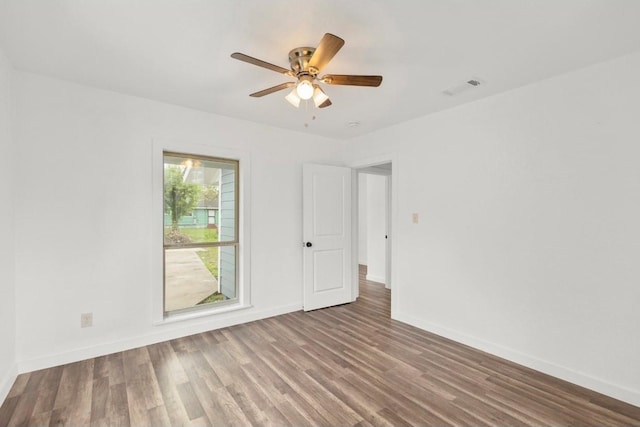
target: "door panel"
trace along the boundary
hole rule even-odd
[[[340,249],[321,251],[318,250],[314,251],[314,281],[313,288],[315,293],[338,289],[344,286],[342,278],[344,274],[344,267],[343,263],[344,255],[344,251]]]
[[[345,224],[344,212],[341,206],[345,204],[343,199],[344,177],[341,175],[335,176],[329,171],[317,171],[312,174],[313,184],[313,232],[314,236],[343,238],[344,232],[344,222]]]
[[[303,169],[303,237],[305,245],[303,259],[304,293],[304,310],[311,310],[346,303],[352,301],[351,264],[351,170],[347,168],[322,165],[304,164]]]

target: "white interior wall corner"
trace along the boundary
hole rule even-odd
[[[2,344],[0,348],[0,402],[2,402],[8,393],[17,373],[16,360],[16,313],[15,290],[15,273],[14,262],[15,258],[14,235],[14,176],[15,165],[14,146],[11,129],[11,122],[13,118],[12,90],[11,85],[13,71],[11,65],[0,48],[0,201],[0,257],[0,337]]]
[[[636,260],[640,257],[640,201],[638,160],[640,156],[638,115],[640,111],[640,56],[639,52],[405,123],[355,139],[345,155],[351,162],[388,152],[391,140],[399,160],[396,228],[393,236],[399,240],[394,295],[397,318],[640,406],[640,370],[635,368],[640,357],[640,342],[634,338],[640,318],[635,302],[640,301],[640,269]],[[411,223],[412,212],[420,213],[420,224]]]

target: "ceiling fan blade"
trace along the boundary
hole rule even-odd
[[[250,94],[251,97],[261,97],[281,90],[289,88],[295,85],[297,83],[293,82],[288,82],[257,92]]]
[[[323,102],[323,103],[318,106],[318,108],[325,108],[333,104],[332,103],[329,98],[327,100]]]
[[[344,40],[330,33],[326,33],[315,50],[315,51],[308,63],[309,69],[313,68],[317,69],[316,73],[323,69],[326,65],[344,45]]]
[[[241,53],[236,52],[232,54],[231,53],[231,57],[235,59],[255,65],[275,71],[290,76],[294,76],[294,74],[291,70],[263,61]]]
[[[364,86],[377,87],[381,84],[383,77],[381,76],[355,75],[324,75],[320,80],[326,84],[339,85],[345,85]]]

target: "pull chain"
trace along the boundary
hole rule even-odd
[[[314,115],[313,112],[313,105],[310,110],[310,107],[309,109],[310,101],[311,100],[306,100],[304,101],[305,107],[304,105],[305,111],[305,115],[311,119],[309,120],[308,120],[304,123],[304,127],[307,128],[309,127],[309,121],[312,121],[316,119],[315,113]]]

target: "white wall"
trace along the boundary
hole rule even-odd
[[[367,265],[367,186],[367,175],[360,173],[358,175],[358,263],[361,265]]]
[[[1,49],[0,51],[0,344],[0,403],[4,400],[15,378],[16,372],[15,346],[16,332],[15,290],[14,273],[14,228],[13,177],[15,160],[10,129],[11,113],[11,93],[10,84],[12,71],[11,66]]]
[[[395,317],[418,326],[640,405],[640,308],[640,88],[640,52],[361,137],[351,145],[350,162],[388,152],[392,143],[398,160],[394,162],[398,219],[394,233],[397,251],[394,279]],[[411,223],[411,212],[420,213],[420,224]]]
[[[302,305],[301,180],[303,162],[334,163],[343,144],[305,134],[303,139],[299,134],[82,86],[26,73],[16,73],[15,92],[17,108],[15,131],[17,154],[23,165],[17,172],[16,213],[17,358],[21,372],[263,317],[300,309]],[[152,139],[174,140],[244,151],[251,155],[251,260],[252,308],[230,314],[160,326],[151,326],[152,287],[162,285],[152,282],[152,230],[151,226],[152,204]],[[80,329],[80,315],[84,312],[94,312],[94,327]]]
[[[386,211],[387,207],[386,192],[386,177],[381,175],[365,174],[367,183],[366,186],[366,204],[367,250],[367,280],[373,281],[381,283],[386,283],[386,245],[385,239],[386,229]]]

